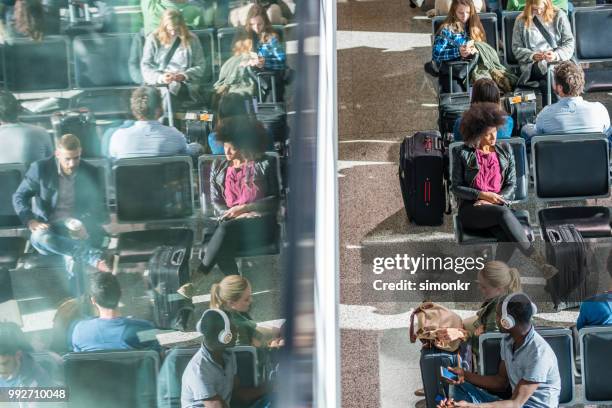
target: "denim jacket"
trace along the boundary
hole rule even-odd
[[[477,201],[480,191],[473,186],[479,170],[475,148],[464,145],[459,148],[453,150],[453,164],[451,182],[451,190],[455,196],[459,205],[464,201]],[[515,161],[512,149],[507,143],[499,143],[494,146],[499,162],[502,178],[502,186],[499,193],[505,200],[509,201],[513,200],[516,184],[516,176]]]

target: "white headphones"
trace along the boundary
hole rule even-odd
[[[512,315],[508,314],[508,310],[507,309],[509,301],[515,296],[522,295],[529,299],[529,297],[524,293],[520,292],[516,292],[509,295],[505,298],[502,304],[502,308],[501,310],[502,314],[500,322],[503,329],[509,330],[513,328],[516,324],[515,319]],[[531,301],[532,315],[533,316],[537,313],[537,309],[536,305]]]
[[[229,319],[227,315],[223,310],[217,309],[207,309],[202,315],[197,325],[197,330],[203,334],[202,327],[202,322],[206,314],[210,312],[214,312],[218,314],[223,318],[224,324],[224,328],[218,335],[218,340],[221,344],[228,345],[232,340],[233,336],[231,331]]]

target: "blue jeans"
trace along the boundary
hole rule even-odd
[[[494,395],[493,395],[482,389],[477,387],[470,383],[466,382],[460,385],[451,385],[451,396],[457,401],[465,401],[478,404],[478,403],[482,403],[498,401],[501,399]]]
[[[43,255],[57,254],[63,256],[67,260],[68,272],[72,276],[72,264],[74,261],[79,262],[84,262],[96,268],[97,263],[102,259],[103,251],[93,248],[88,240],[78,240],[70,237],[66,228],[60,224],[53,224],[46,230],[39,230],[32,232],[30,239],[32,245],[37,251]]]

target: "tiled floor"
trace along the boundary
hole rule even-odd
[[[452,223],[449,216],[443,226],[437,228],[415,227],[407,223],[398,182],[398,168],[399,146],[404,137],[420,130],[437,128],[437,101],[434,81],[423,72],[423,64],[430,59],[431,22],[423,17],[423,12],[409,7],[408,0],[337,0],[338,31],[337,36],[338,94],[340,229],[340,274],[341,286],[340,303],[342,408],[371,407],[413,407],[418,398],[412,392],[422,384],[418,367],[419,347],[408,342],[409,313],[413,304],[405,302],[373,302],[364,291],[363,270],[371,266],[372,256],[392,256],[397,253],[419,254],[423,244],[451,254],[465,250],[454,246]],[[545,314],[539,324],[570,322],[576,318],[576,312]],[[612,95],[603,94],[587,98],[602,101],[612,112]],[[534,270],[520,257],[513,261],[521,265],[524,276],[533,276]],[[470,313],[477,308],[477,303],[455,305],[461,312]],[[532,284],[533,278],[528,277],[525,284]],[[437,241],[436,246],[422,242]]]

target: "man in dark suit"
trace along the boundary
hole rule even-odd
[[[68,272],[72,276],[71,261],[82,261],[102,272],[110,272],[110,268],[100,247],[104,236],[104,231],[101,226],[104,219],[104,198],[97,171],[93,165],[81,161],[81,147],[79,139],[75,135],[67,134],[58,139],[54,157],[33,162],[13,197],[13,207],[22,221],[31,231],[31,244],[42,254],[54,254],[63,255],[68,261]]]

